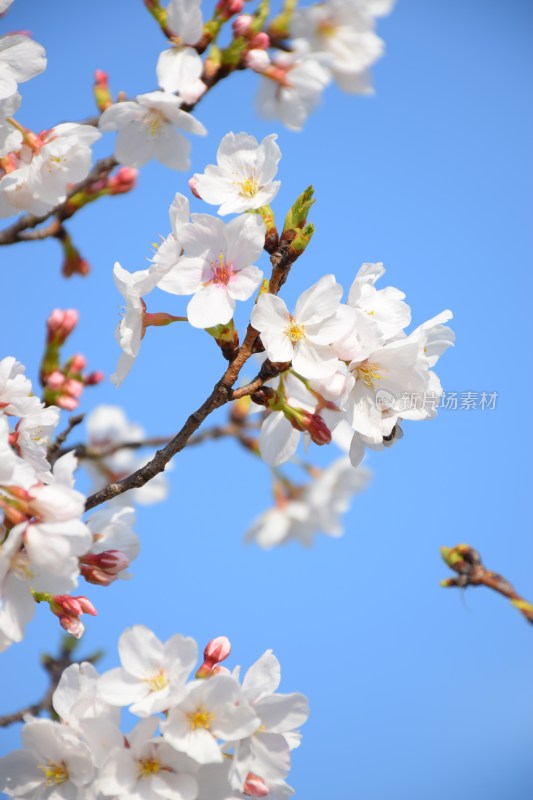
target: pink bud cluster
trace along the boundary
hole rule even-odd
[[[68,595],[55,595],[50,602],[50,609],[59,619],[61,627],[71,635],[79,639],[83,634],[84,630],[84,626],[80,618],[82,614],[97,615],[97,611],[91,602],[84,596],[75,597]]]

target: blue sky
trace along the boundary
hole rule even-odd
[[[312,215],[317,234],[283,291],[289,301],[328,271],[348,288],[362,261],[384,261],[389,283],[406,291],[416,325],[447,307],[453,309],[457,343],[437,368],[446,391],[499,392],[495,411],[442,411],[432,423],[406,423],[402,442],[367,459],[375,475],[368,491],[355,499],[342,540],[320,539],[310,552],[293,546],[267,553],[241,543],[249,521],[270,503],[268,471],[230,442],[212,443],[179,455],[170,478],[172,494],[166,503],[138,510],[138,530],[143,546],[132,582],[86,591],[101,611],[88,625],[81,653],[105,647],[104,669],[117,664],[116,641],[124,627],[141,621],[163,638],[180,631],[203,642],[222,633],[233,641],[232,663],[248,665],[270,646],[282,661],[284,691],[304,691],[313,709],[290,777],[299,797],[377,800],[468,800],[530,800],[533,775],[533,632],[504,600],[483,590],[445,591],[437,583],[448,575],[437,548],[467,540],[479,549],[487,565],[509,577],[524,595],[533,598],[529,455],[532,443],[528,406],[532,391],[530,333],[533,94],[531,90],[533,6],[524,0],[400,0],[393,14],[379,23],[388,54],[373,70],[376,94],[373,98],[349,97],[331,87],[300,135],[257,117],[252,106],[258,78],[241,73],[216,88],[196,109],[210,135],[193,141],[192,173],[213,162],[218,141],[229,130],[280,134],[282,187],[273,208],[281,217],[300,190],[313,182],[317,199]],[[87,207],[68,227],[93,269],[89,279],[61,279],[59,246],[53,240],[3,249],[2,355],[15,354],[35,378],[46,316],[53,307],[78,307],[82,319],[70,346],[87,354],[90,368],[113,372],[119,352],[112,338],[120,302],[110,275],[115,259],[131,270],[143,267],[152,242],[168,232],[167,208],[176,190],[185,191],[189,174],[174,173],[153,164],[143,169],[137,192]],[[155,59],[166,43],[140,1],[91,2],[16,0],[3,29],[27,28],[48,50],[49,70],[23,87],[20,120],[37,130],[92,114],[91,75],[96,67],[109,71],[113,89],[132,95],[155,87]],[[182,325],[148,332],[136,367],[118,392],[107,382],[85,394],[83,411],[102,403],[118,403],[152,435],[171,434],[205,397],[224,367],[208,336]],[[1,656],[2,713],[38,698],[46,685],[37,657],[59,638],[55,620],[40,608],[24,642]],[[152,309],[182,313],[185,303],[161,293]],[[1,752],[18,746],[18,730],[1,731]],[[98,155],[111,152],[110,136],[97,146]],[[321,464],[334,454],[314,451]]]

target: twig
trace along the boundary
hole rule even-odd
[[[198,409],[190,415],[182,427],[166,446],[156,452],[154,456],[146,465],[119,481],[111,483],[87,498],[86,511],[134,488],[140,488],[164,470],[168,462],[179,452],[184,449],[191,437],[210,414],[230,401],[254,392],[258,387],[257,382],[272,377],[289,365],[280,365],[279,369],[268,361],[264,363],[258,377],[246,387],[233,391],[233,387],[239,377],[240,371],[253,352],[259,334],[249,323],[244,340],[235,357],[213,389],[210,395]],[[288,276],[291,267],[301,253],[292,249],[289,242],[281,241],[278,249],[271,255],[272,271],[269,287],[269,292],[276,295]]]
[[[500,575],[485,568],[478,552],[468,544],[461,544],[451,548],[441,547],[441,555],[446,564],[458,574],[458,578],[451,578],[441,581],[441,585],[445,587],[454,587],[465,588],[469,586],[485,586],[509,599],[513,606],[519,610],[527,621],[533,624],[533,605],[521,597],[510,583]]]
[[[55,440],[48,449],[48,459],[53,463],[62,453],[60,450],[61,446],[65,443],[72,430],[84,421],[85,414],[80,414],[75,416],[71,416],[68,421],[67,427],[57,436]]]
[[[64,636],[62,642],[58,657],[43,656],[41,662],[43,667],[49,676],[50,684],[48,689],[39,701],[10,714],[0,715],[0,728],[19,722],[23,722],[27,715],[37,716],[44,711],[54,715],[52,701],[54,693],[59,683],[62,674],[65,669],[74,663],[82,662],[71,659],[78,641],[69,636]],[[98,652],[82,660],[94,663],[103,655]]]

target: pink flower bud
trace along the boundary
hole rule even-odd
[[[66,631],[77,638],[81,637],[84,631],[84,627],[79,618],[82,613],[87,613],[91,615],[96,615],[97,613],[92,603],[85,596],[74,597],[67,595],[59,595],[52,597],[50,603],[50,610],[59,618],[60,624]]]
[[[129,566],[129,560],[123,552],[118,550],[111,550],[96,554],[87,554],[81,558],[81,562],[86,565],[98,567],[100,570],[104,571],[110,575],[117,575]]]
[[[248,14],[242,14],[235,18],[232,24],[233,31],[235,36],[239,36],[246,37],[250,29],[251,24],[253,20],[252,16]]]
[[[318,414],[312,414],[307,430],[311,437],[312,441],[318,445],[323,445],[331,443],[332,436],[331,432],[322,417]]]
[[[96,68],[94,75],[95,84],[101,87],[107,87],[108,83],[108,74],[104,71]]]
[[[67,615],[59,615],[59,621],[62,628],[71,635],[80,640],[84,632],[85,628],[83,624],[79,618],[75,617],[71,617]]]
[[[269,790],[262,778],[253,773],[249,772],[243,787],[243,793],[250,796],[263,798],[268,796]]]
[[[65,376],[59,370],[55,370],[46,377],[46,387],[54,391],[59,390],[63,385],[65,381]]]
[[[259,73],[262,73],[266,71],[270,65],[270,59],[266,51],[261,49],[252,49],[245,55],[245,62],[246,66]]]
[[[84,384],[77,380],[68,378],[65,382],[62,388],[62,392],[67,395],[73,398],[79,399],[83,391]]]
[[[212,674],[214,669],[219,663],[227,658],[231,651],[231,645],[227,637],[221,636],[210,641],[206,646],[204,653],[204,661],[196,673],[196,678],[205,678]]]
[[[58,309],[54,309],[49,316],[47,322],[47,342],[62,345],[77,325],[79,318],[78,312],[74,309],[68,309],[64,310]]]
[[[216,12],[219,17],[227,21],[232,16],[236,14],[240,14],[244,7],[244,0],[219,0],[216,6]]]
[[[55,400],[55,404],[59,407],[65,410],[72,411],[76,409],[79,405],[78,401],[74,398],[69,396],[60,396]]]
[[[270,46],[270,39],[267,33],[262,31],[257,33],[250,42],[252,49],[267,50]]]
[[[135,187],[138,175],[138,170],[128,167],[121,167],[113,176],[108,179],[107,183],[107,187],[112,195],[115,195],[129,192]]]
[[[87,364],[86,358],[81,354],[75,354],[69,361],[69,371],[75,373],[82,372],[85,368]]]
[[[84,377],[84,382],[85,386],[89,386],[96,385],[103,381],[105,376],[102,371],[94,371]]]
[[[198,181],[193,177],[189,179],[188,183],[190,188],[193,195],[199,199],[201,199],[201,197],[197,190]]]

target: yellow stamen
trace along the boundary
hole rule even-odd
[[[299,325],[291,319],[290,323],[285,330],[285,333],[290,340],[295,343],[301,340],[304,336],[304,330],[305,330],[303,325]]]
[[[330,19],[325,19],[318,23],[317,32],[324,37],[329,38],[335,35],[337,31],[337,25]]]
[[[367,362],[364,362],[355,369],[357,379],[363,381],[370,389],[374,389],[374,382],[381,380],[382,376],[378,371],[378,365]]]
[[[138,761],[139,769],[139,778],[144,778],[149,777],[160,772],[161,767],[160,763],[152,759],[146,759]]]
[[[50,787],[61,784],[68,780],[68,772],[65,764],[51,761],[46,764],[36,766],[44,773],[44,775],[46,782],[46,786]]]
[[[246,197],[252,197],[256,195],[259,190],[259,184],[253,176],[249,176],[246,180],[239,183],[240,189],[240,193]]]
[[[158,691],[164,689],[169,683],[165,672],[162,670],[147,681],[152,691]]]
[[[192,730],[201,729],[210,729],[211,724],[215,718],[213,714],[208,711],[203,705],[195,711],[187,714],[190,724]]]

